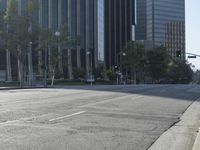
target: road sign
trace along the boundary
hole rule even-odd
[[[191,58],[196,59],[198,57],[196,56],[188,56],[188,58]]]

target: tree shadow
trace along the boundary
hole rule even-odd
[[[108,85],[88,86],[70,86],[60,87],[56,87],[56,89],[64,89],[75,90],[94,91],[109,92],[118,93],[135,94],[147,96],[151,96],[167,98],[174,99],[192,101],[197,100],[200,96],[200,85],[176,85],[171,84],[161,85],[154,85],[148,84],[146,85],[142,84],[140,85]]]

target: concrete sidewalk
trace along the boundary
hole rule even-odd
[[[200,127],[195,141],[195,142],[192,150],[200,150]]]
[[[200,133],[197,137],[197,134],[199,130],[200,124],[200,97],[198,100],[191,104],[192,105],[188,108],[180,119],[180,121],[173,126],[160,136],[156,141],[148,150],[200,150]]]

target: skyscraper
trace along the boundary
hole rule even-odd
[[[50,29],[55,33],[58,29],[58,28],[64,25],[67,25],[69,34],[72,38],[79,38],[80,44],[75,47],[71,48],[72,64],[73,67],[84,68],[88,73],[92,62],[92,67],[96,67],[100,64],[102,64],[108,68],[117,64],[119,61],[118,57],[126,43],[134,38],[134,34],[135,14],[135,0],[38,0],[39,4],[39,11],[35,14],[34,19],[41,27]],[[27,1],[28,0],[18,0],[18,6],[20,14],[23,14],[24,7]],[[3,0],[5,4],[7,0]]]
[[[89,51],[93,57],[92,60],[95,67],[100,63],[106,63],[107,68],[116,64],[118,60],[118,55],[128,41],[132,39],[132,28],[135,23],[135,0],[99,0],[40,0],[40,19],[43,27],[49,27],[55,30],[59,25],[66,24],[68,25],[69,32],[71,36],[76,37],[76,36],[80,37],[80,46],[77,47],[78,51],[73,51],[74,55],[80,55],[80,58],[77,57],[77,61],[75,62],[79,66],[85,66],[87,71],[89,64],[89,56],[87,56],[87,52]]]
[[[137,7],[138,11],[137,12],[137,16],[138,24],[136,28],[136,39],[141,40],[145,40],[150,41],[152,42],[154,47],[156,46],[160,46],[162,45],[166,47],[170,55],[174,57],[177,51],[181,51],[182,57],[183,59],[185,55],[185,0],[141,0],[137,2],[138,6]]]
[[[137,21],[135,35],[136,33],[136,40],[146,40],[147,33],[146,32],[147,28],[146,27],[147,18],[146,20],[147,16],[146,7],[146,0],[137,0]]]
[[[73,66],[85,67],[88,71],[90,58],[93,63],[95,67],[100,63],[104,63],[104,0],[39,0],[39,7],[40,5],[39,14],[39,22],[42,27],[46,27],[51,29],[55,32],[59,27],[63,25],[67,25],[69,31],[69,35],[73,38],[80,37],[80,45],[75,48],[73,48],[72,53],[72,58]],[[92,58],[86,54],[89,52],[92,56]]]
[[[133,27],[135,24],[135,1],[133,0],[106,0],[105,3],[105,43],[106,63],[107,67],[113,66],[118,64],[119,62],[119,56],[125,45],[128,41],[133,40],[134,36],[133,36],[132,32],[134,28]]]
[[[7,0],[1,0],[0,3],[0,12],[4,11],[6,8],[7,4]]]

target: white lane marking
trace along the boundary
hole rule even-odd
[[[12,120],[14,121],[9,121],[1,122],[0,125],[9,124],[19,122],[21,120]]]
[[[18,122],[23,121],[27,121],[37,118],[35,117],[40,117],[44,115],[39,115],[41,116],[35,116],[23,118],[21,118],[17,120],[13,120],[9,121],[9,120],[4,122],[0,122],[0,125],[7,124],[15,123]]]
[[[49,122],[51,122],[63,119],[71,117],[85,113],[87,111],[82,111],[68,115],[56,118],[49,120]]]

